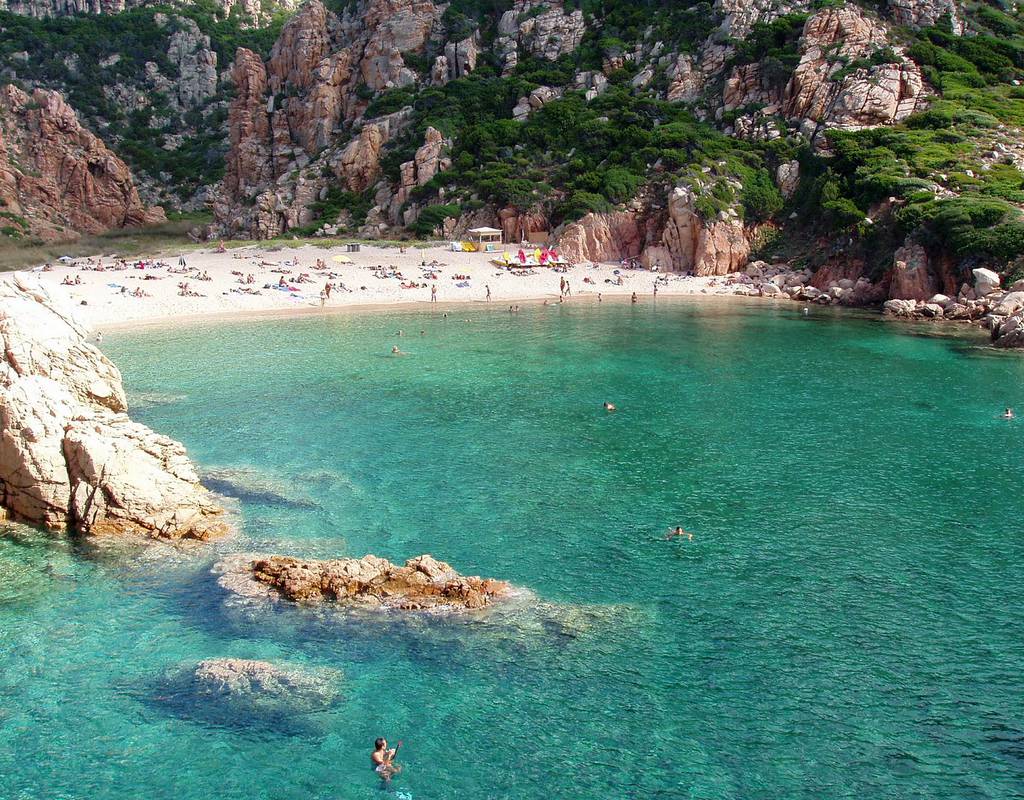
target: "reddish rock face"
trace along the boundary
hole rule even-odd
[[[327,10],[320,0],[309,0],[284,27],[266,65],[251,51],[239,48],[232,73],[238,90],[229,115],[230,148],[226,172],[213,207],[217,223],[229,232],[239,231],[262,239],[277,234],[305,218],[299,202],[318,193],[323,183],[313,182],[301,192],[290,183],[278,184],[278,179],[299,170],[335,141],[337,127],[358,121],[368,105],[363,90],[383,91],[414,84],[417,75],[405,65],[402,53],[422,51],[444,7],[427,0],[365,0],[355,12],[347,12],[340,17]],[[342,152],[329,154],[328,163],[354,192],[368,189],[378,177],[378,154],[400,120],[394,119],[386,124],[376,120]],[[424,163],[423,176],[437,171],[440,145],[435,152],[417,153],[417,163]]]
[[[893,268],[890,275],[889,299],[898,299],[926,301],[937,293],[937,287],[935,279],[929,268],[929,259],[923,246],[908,241],[895,252]]]
[[[742,269],[747,264],[754,232],[731,208],[713,219],[704,219],[696,207],[697,193],[690,187],[678,187],[668,197],[667,213],[653,214],[643,211],[621,211],[604,214],[589,214],[581,220],[566,227],[559,237],[559,251],[571,261],[614,261],[624,258],[640,257],[645,266],[657,266],[663,270],[688,271],[698,275],[722,275]]]
[[[319,561],[280,556],[252,559],[246,566],[250,579],[268,587],[285,599],[296,602],[311,603],[331,602],[343,605],[384,608],[408,611],[463,611],[483,608],[510,591],[509,585],[501,581],[459,575],[451,566],[428,555],[416,557],[399,566],[376,556],[368,555],[360,559],[342,559]]]
[[[163,222],[166,218],[161,208],[147,208],[142,204],[129,169],[99,138],[81,126],[73,110],[57,92],[37,88],[30,96],[11,84],[0,89],[0,208],[27,219],[32,234],[45,239],[73,238],[80,233],[100,233],[109,229]]]
[[[229,110],[230,149],[227,158],[224,187],[231,196],[244,195],[250,187],[258,187],[272,178],[270,119],[266,105],[267,73],[261,58],[251,50],[239,47],[232,70],[232,78],[236,88],[236,93]]]
[[[559,249],[562,256],[576,263],[587,261],[615,261],[629,257],[639,257],[643,248],[643,237],[635,214],[628,212],[616,212],[607,214],[589,214],[581,220],[568,226],[559,239]]]

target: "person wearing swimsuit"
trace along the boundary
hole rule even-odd
[[[397,748],[393,749],[388,749],[387,742],[383,737],[375,739],[375,747],[371,755],[371,763],[374,770],[385,781],[389,781],[391,777],[401,771],[401,767],[393,762],[397,752]]]

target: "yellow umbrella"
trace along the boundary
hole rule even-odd
[[[343,255],[336,255],[331,259],[335,262],[343,264],[349,264],[354,263],[350,257]]]

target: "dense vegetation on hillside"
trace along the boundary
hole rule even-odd
[[[946,24],[919,31],[899,30],[896,44],[904,46],[936,93],[927,110],[894,127],[828,133],[830,153],[816,154],[792,136],[766,143],[740,142],[695,119],[685,110],[632,89],[630,66],[611,75],[612,89],[589,103],[570,87],[578,71],[596,68],[604,57],[633,48],[647,30],[640,22],[664,19],[666,14],[625,3],[582,3],[588,14],[604,5],[604,25],[591,27],[584,47],[554,63],[525,60],[510,78],[499,78],[492,65],[483,65],[475,74],[440,89],[393,93],[375,101],[382,112],[412,103],[416,122],[402,146],[392,150],[387,160],[393,176],[409,157],[428,123],[455,137],[453,168],[416,191],[420,199],[445,190],[444,214],[468,210],[482,201],[524,207],[543,205],[555,224],[623,203],[646,184],[674,182],[700,172],[721,177],[706,202],[708,216],[734,200],[727,176],[743,183],[742,210],[756,220],[775,216],[797,239],[825,234],[851,236],[879,271],[890,263],[893,250],[910,232],[935,249],[984,261],[1005,262],[1024,255],[1024,226],[1018,206],[1024,205],[1024,176],[1016,165],[1024,161],[1020,130],[1024,123],[1024,88],[1015,83],[1024,76],[1024,23],[1018,13],[992,4],[970,8],[971,35],[955,37]],[[808,14],[791,14],[755,29],[736,49],[731,64],[759,63],[768,80],[783,88],[799,60],[797,45]],[[514,100],[540,85],[559,87],[567,93],[521,123],[510,120]],[[770,178],[775,165],[799,156],[804,177],[800,192],[787,207]],[[882,47],[868,60],[846,64],[831,78],[838,81],[857,68],[893,61],[892,49]],[[880,215],[880,224],[867,224],[869,212],[894,197],[893,213]],[[707,32],[683,27],[699,40]],[[691,10],[673,7],[674,20]]]

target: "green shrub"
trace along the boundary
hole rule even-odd
[[[415,235],[422,238],[426,238],[435,235],[435,231],[440,228],[445,220],[451,218],[457,218],[461,213],[460,206],[451,204],[445,205],[434,205],[426,207],[421,211],[417,220],[411,227]]]

